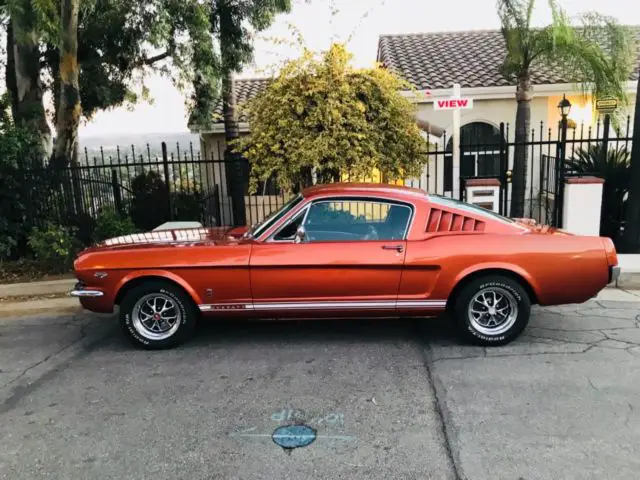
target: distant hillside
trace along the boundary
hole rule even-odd
[[[80,157],[85,158],[85,152],[90,159],[95,157],[100,158],[103,154],[105,158],[117,158],[119,149],[121,159],[125,156],[131,158],[133,153],[137,159],[141,154],[144,158],[149,156],[153,158],[161,156],[161,143],[166,141],[168,153],[176,155],[179,146],[181,158],[186,153],[190,154],[190,147],[196,155],[200,149],[199,138],[197,134],[185,133],[151,133],[149,134],[126,134],[84,137],[80,137]]]

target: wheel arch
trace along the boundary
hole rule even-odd
[[[503,266],[479,267],[471,271],[463,272],[456,278],[455,285],[447,299],[447,310],[451,309],[460,291],[468,284],[472,281],[480,277],[490,275],[501,275],[512,279],[520,284],[528,295],[531,304],[539,304],[538,295],[531,279],[525,272]]]
[[[114,304],[119,305],[127,292],[139,285],[149,281],[159,281],[167,283],[177,287],[184,291],[189,298],[193,301],[194,306],[198,306],[201,302],[195,291],[183,279],[176,275],[166,271],[153,271],[138,272],[124,277],[119,283],[116,293]]]

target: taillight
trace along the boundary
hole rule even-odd
[[[609,266],[614,266],[618,265],[618,261],[615,246],[613,242],[610,238],[606,237],[602,237],[603,245],[606,253],[607,261]]]

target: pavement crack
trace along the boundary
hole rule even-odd
[[[589,377],[586,377],[589,384],[591,388],[595,391],[599,393],[601,393],[600,389],[597,388]]]
[[[625,427],[628,427],[631,417],[634,412],[634,408],[632,404],[629,402],[627,402],[628,408],[629,406],[629,410],[627,413],[624,423]]]
[[[48,361],[52,358],[58,355],[82,340],[84,336],[81,331],[80,337],[64,346],[64,347],[49,354],[39,361],[31,365],[22,371],[19,375],[0,386],[0,388],[4,388],[12,384],[17,382],[27,374],[31,370]]]
[[[438,421],[443,441],[443,446],[448,460],[450,464],[450,469],[455,480],[464,480],[467,478],[462,475],[459,465],[459,452],[454,449],[452,440],[453,434],[451,431],[453,427],[448,417],[445,413],[446,409],[446,403],[441,397],[440,390],[436,385],[436,381],[433,374],[431,362],[427,350],[431,347],[424,340],[418,331],[416,337],[420,340],[417,345],[420,351],[427,377],[429,390],[433,399],[433,405]]]
[[[534,339],[546,340],[550,340],[556,343],[563,344],[577,344],[582,345],[589,344],[592,342],[576,341],[565,339],[561,339],[549,336],[545,337],[546,336],[541,336],[529,334],[527,334],[528,337]],[[543,343],[541,342],[535,342],[538,343]]]

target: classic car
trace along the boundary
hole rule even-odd
[[[187,340],[199,318],[209,316],[270,318],[431,317],[447,312],[464,338],[480,345],[503,345],[515,339],[527,325],[532,304],[551,305],[583,302],[594,296],[619,274],[616,251],[610,238],[573,235],[557,229],[507,218],[481,207],[407,187],[369,184],[335,184],[310,187],[297,195],[263,221],[250,228],[194,228],[148,232],[109,239],[80,253],[74,265],[78,282],[71,295],[79,297],[83,308],[96,312],[112,312],[116,306],[124,332],[134,344],[146,348],[168,348]]]

